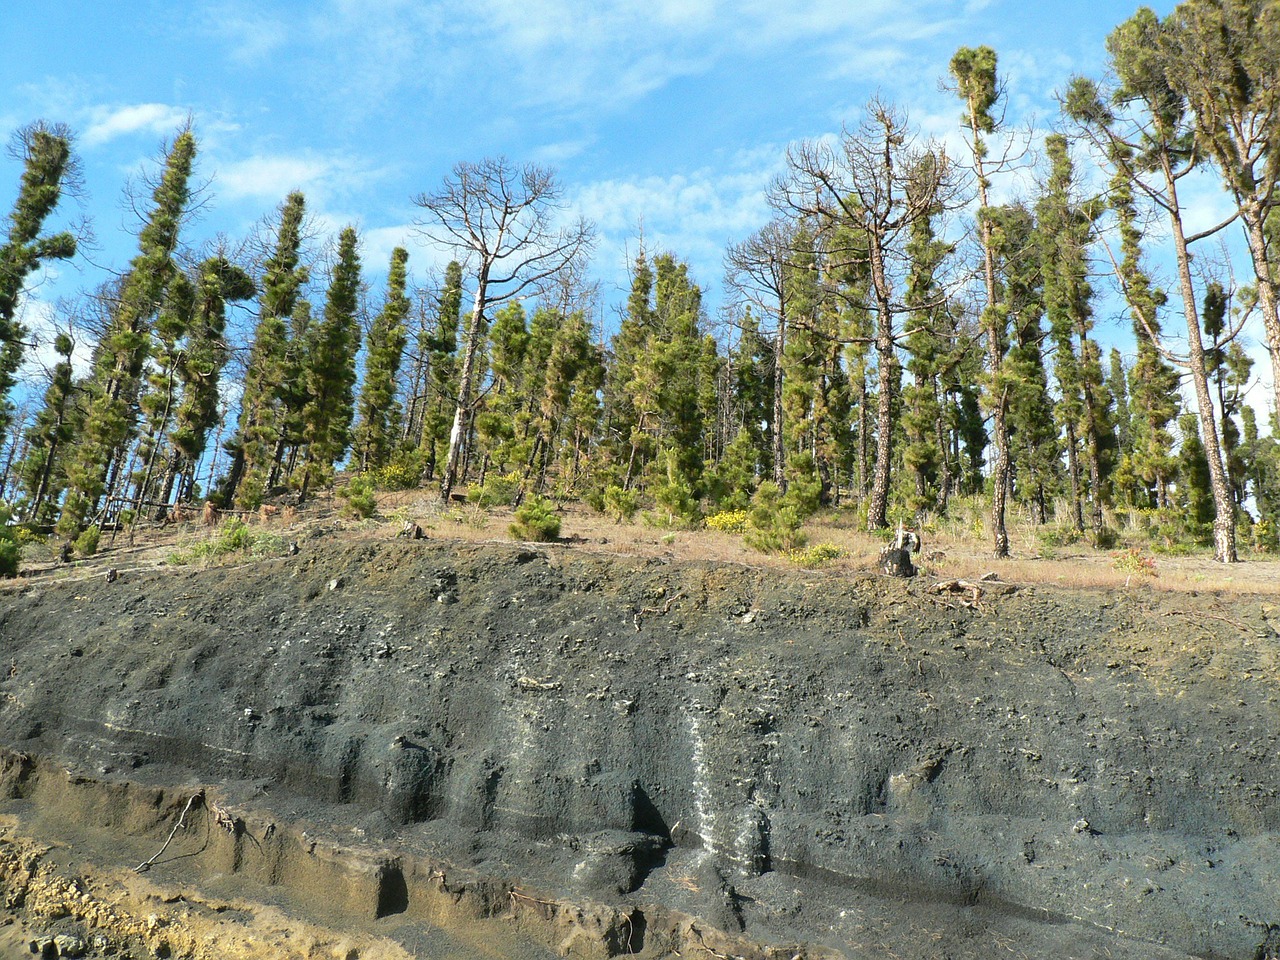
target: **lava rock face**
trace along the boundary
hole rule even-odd
[[[309,549],[296,557],[236,568],[127,575],[116,581],[28,587],[0,599],[0,744],[103,776],[219,784],[358,823],[371,842],[422,850],[483,871],[606,902],[657,902],[762,940],[795,938],[855,955],[865,945],[949,944],[949,957],[975,956],[1012,936],[1025,952],[1091,943],[1117,957],[1252,956],[1277,914],[1280,711],[1273,602],[1023,589],[969,606],[930,596],[924,584],[625,559],[555,548],[450,545],[403,540]]]

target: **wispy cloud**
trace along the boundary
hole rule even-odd
[[[111,107],[94,107],[89,110],[90,123],[80,140],[86,146],[99,146],[123,136],[138,133],[166,135],[171,134],[187,122],[190,113],[185,108],[161,103],[145,103]]]
[[[194,24],[196,29],[219,38],[226,43],[231,58],[242,63],[260,62],[286,45],[291,35],[284,18],[270,16],[261,9],[234,2],[206,3]]]
[[[731,169],[722,172],[708,168],[671,176],[603,180],[586,185],[571,197],[574,209],[596,223],[601,237],[596,259],[607,271],[627,266],[640,233],[649,252],[669,250],[689,263],[695,278],[704,288],[718,284],[721,277],[723,252],[727,244],[742,239],[761,226],[770,215],[766,199],[766,187],[779,168],[782,152],[769,150],[742,155]]]
[[[296,154],[273,154],[257,153],[243,159],[215,166],[214,178],[218,195],[228,200],[251,199],[277,202],[294,190],[300,190],[307,195],[309,202],[324,203],[365,185],[381,176],[380,171],[356,157],[305,152]]]

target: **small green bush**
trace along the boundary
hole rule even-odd
[[[638,509],[638,494],[633,490],[626,490],[616,485],[611,485],[604,491],[602,499],[603,511],[615,519],[615,523],[630,522],[634,517]]]
[[[552,542],[559,538],[561,526],[561,519],[550,502],[535,495],[528,498],[515,512],[515,521],[509,527],[510,535],[516,540],[539,542]]]
[[[87,558],[96,554],[99,546],[101,531],[98,526],[89,526],[73,542],[73,548],[79,556]]]
[[[0,577],[7,578],[16,577],[19,571],[21,559],[21,547],[14,539],[4,538],[0,540]]]
[[[374,481],[370,476],[361,474],[352,478],[347,485],[337,490],[337,496],[345,500],[346,504],[343,510],[345,514],[362,518],[368,518],[376,512],[377,505],[374,485]]]
[[[1280,549],[1280,540],[1276,523],[1267,517],[1262,517],[1250,527],[1250,537],[1255,549],[1261,552],[1274,552]]]
[[[12,537],[20,547],[32,544],[45,544],[48,539],[29,527],[19,525],[8,528],[12,531]]]
[[[781,494],[777,485],[769,480],[761,483],[752,499],[752,506],[748,512],[747,525],[744,535],[745,542],[758,551],[768,553],[785,553],[799,549],[807,544],[809,538],[801,531],[802,519],[800,511]]]
[[[502,475],[492,474],[487,476],[484,483],[469,492],[468,501],[482,507],[508,507],[515,503],[523,481],[523,476],[518,470]]]

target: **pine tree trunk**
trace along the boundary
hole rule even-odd
[[[1277,282],[1268,254],[1263,225],[1264,214],[1254,207],[1242,208],[1253,267],[1257,284],[1258,299],[1262,314],[1272,371],[1275,410],[1280,411],[1280,301],[1277,291]]]
[[[868,516],[868,527],[873,530],[888,527],[887,511],[891,477],[893,378],[895,358],[890,295],[883,257],[884,253],[879,243],[879,237],[871,233],[871,270],[877,304],[877,363],[878,369],[877,436],[875,465]]]
[[[1079,459],[1078,444],[1079,440],[1074,423],[1066,423],[1068,471],[1071,487],[1072,502],[1071,509],[1071,521],[1076,530],[1083,533],[1085,529],[1083,514],[1083,497]]]
[[[1188,363],[1197,400],[1202,442],[1209,468],[1211,487],[1215,503],[1214,534],[1215,560],[1227,563],[1237,562],[1234,503],[1223,462],[1221,447],[1213,402],[1209,387],[1204,348],[1191,273],[1191,260],[1176,193],[1176,183],[1167,156],[1163,160],[1168,199],[1169,216],[1173,230],[1180,294],[1182,298],[1188,333]]]
[[[773,421],[772,428],[773,480],[782,492],[786,490],[785,468],[785,441],[783,428],[784,412],[783,396],[784,378],[785,324],[781,307],[780,308],[777,331],[774,347],[775,356],[772,383]]]
[[[1091,513],[1090,517],[1095,546],[1101,546],[1104,529],[1104,520],[1099,440],[1096,428],[1096,404],[1090,387],[1086,382],[1084,392],[1087,427],[1086,449],[1089,476]]]
[[[939,468],[938,485],[935,500],[935,512],[941,515],[946,512],[952,479],[949,446],[947,440],[941,401],[939,407],[939,414],[934,421],[935,438],[939,451]]]
[[[869,446],[867,440],[869,421],[866,399],[865,371],[859,388],[858,421],[858,494],[860,499],[866,499],[869,489],[868,477],[869,471]]]
[[[1009,401],[1007,388],[999,385],[998,380],[1004,360],[1003,352],[1004,318],[997,306],[997,292],[993,230],[990,220],[979,216],[987,309],[983,312],[988,343],[988,360],[993,421],[993,437],[995,460],[992,466],[992,511],[991,515],[993,550],[995,558],[1006,558],[1009,554],[1009,540],[1006,522],[1006,507],[1010,484],[1011,455],[1007,418]],[[975,150],[975,165],[979,190],[980,212],[989,210],[988,183],[981,153],[976,149],[982,142],[976,115],[971,106],[971,128]]]

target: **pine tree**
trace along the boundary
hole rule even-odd
[[[436,466],[442,456],[447,454],[449,416],[458,404],[457,334],[461,320],[462,290],[462,267],[456,260],[447,264],[434,330],[427,339],[419,342],[419,351],[428,357],[427,375],[428,389],[422,403],[422,428],[419,447],[423,454],[423,478],[429,480],[434,478]]]
[[[1078,529],[1084,530],[1083,504],[1087,496],[1090,506],[1090,522],[1095,544],[1101,544],[1104,527],[1104,486],[1109,452],[1114,448],[1114,437],[1107,411],[1099,349],[1092,337],[1092,290],[1088,280],[1087,249],[1092,240],[1093,215],[1073,198],[1075,176],[1065,137],[1054,133],[1046,139],[1046,149],[1052,168],[1045,193],[1037,204],[1046,312],[1056,347],[1055,369],[1061,392],[1057,411],[1068,441],[1066,445],[1072,489],[1073,519]],[[1083,456],[1088,475],[1088,491],[1083,488],[1079,457]]]
[[[145,375],[146,388],[138,402],[145,426],[134,459],[142,467],[130,479],[135,488],[132,507],[137,518],[143,507],[155,495],[152,489],[156,466],[160,461],[174,410],[178,402],[180,386],[177,369],[182,359],[180,343],[194,319],[195,284],[183,273],[177,273],[169,285],[164,304],[154,322],[151,361]]]
[[[1192,264],[1192,246],[1223,229],[1225,222],[1198,233],[1188,233],[1178,182],[1197,165],[1202,155],[1193,148],[1194,127],[1186,99],[1170,84],[1167,51],[1168,26],[1145,6],[1108,36],[1107,49],[1119,84],[1112,98],[1122,111],[1119,116],[1106,106],[1096,84],[1081,77],[1074,80],[1064,103],[1068,114],[1106,151],[1110,162],[1123,168],[1124,175],[1159,208],[1170,230],[1180,298],[1186,327],[1186,364],[1196,396],[1201,437],[1215,508],[1213,529],[1215,558],[1222,562],[1237,562],[1235,506],[1224,462],[1219,429],[1205,366],[1205,348]]]
[[[17,200],[6,222],[7,232],[0,250],[0,434],[6,432],[14,414],[9,395],[16,382],[16,374],[23,362],[26,331],[16,319],[25,279],[46,261],[71,259],[76,251],[76,238],[69,232],[42,235],[43,226],[58,204],[66,181],[76,165],[71,152],[71,134],[65,127],[40,122],[20,130],[15,137],[15,146],[25,162]]]
[[[963,120],[968,133],[979,195],[978,225],[983,255],[985,298],[981,320],[986,339],[988,388],[987,399],[992,413],[995,460],[992,465],[992,533],[994,554],[998,559],[1009,555],[1009,542],[1005,514],[1007,497],[1010,490],[1011,457],[1008,423],[1008,374],[1003,370],[1008,336],[1008,311],[998,295],[989,196],[991,165],[987,160],[988,150],[985,137],[998,131],[993,110],[999,99],[996,52],[990,46],[960,48],[951,60],[950,71],[956,83],[956,92],[967,108]]]
[[[291,192],[280,208],[276,246],[265,263],[260,283],[259,318],[251,344],[236,433],[225,446],[233,458],[228,472],[221,482],[219,494],[224,503],[234,502],[245,508],[255,508],[266,492],[284,429],[283,397],[291,374],[289,359],[289,324],[298,306],[301,291],[309,279],[309,270],[300,264],[305,198],[301,192]]]
[[[1280,72],[1280,8],[1270,0],[1185,0],[1174,8],[1155,35],[1155,54],[1171,91],[1183,99],[1194,114],[1197,150],[1213,162],[1233,199],[1246,237],[1271,364],[1275,405],[1280,406],[1280,272],[1276,252],[1268,243],[1266,222],[1276,203],[1275,186],[1280,177],[1280,94],[1275,78]]]
[[[189,181],[196,152],[196,139],[189,127],[178,134],[167,153],[164,170],[153,194],[153,207],[139,236],[139,253],[121,281],[118,299],[112,306],[109,326],[97,348],[90,403],[83,429],[67,468],[68,491],[58,529],[66,535],[74,534],[97,512],[113,463],[117,471],[134,428],[141,373],[151,345],[151,326],[177,269],[173,258],[179,231],[189,198]]]
[[[900,324],[903,250],[912,224],[950,191],[950,167],[944,154],[929,144],[922,144],[898,109],[873,99],[857,131],[847,131],[837,147],[825,142],[807,142],[789,150],[790,175],[776,188],[781,195],[775,199],[824,226],[824,232],[832,237],[838,228],[846,228],[859,254],[865,256],[877,375],[875,425],[875,462],[867,510],[867,524],[871,529],[886,527],[895,435],[895,408],[899,406],[898,385],[902,379],[897,353]],[[852,251],[831,247],[828,254],[838,261],[849,259]],[[924,162],[932,154],[934,162]]]
[[[371,328],[366,346],[365,374],[359,401],[359,421],[355,434],[355,445],[361,469],[381,467],[389,460],[399,429],[401,410],[395,398],[396,383],[407,339],[406,322],[411,305],[406,295],[408,252],[398,246],[392,254],[384,303]]]
[[[1008,321],[1009,344],[1002,350],[1004,358],[997,381],[1006,398],[1010,456],[1011,493],[1015,500],[1028,506],[1036,524],[1047,522],[1047,502],[1057,490],[1061,449],[1044,364],[1044,304],[1043,273],[1035,221],[1031,211],[1019,203],[990,210],[991,238],[999,290]]]
[[[905,296],[907,305],[912,309],[912,328],[906,339],[907,358],[906,369],[912,379],[903,392],[903,465],[911,480],[906,504],[916,514],[945,501],[944,488],[949,485],[941,441],[942,391],[939,379],[940,366],[948,350],[946,314],[951,308],[936,276],[944,261],[953,251],[954,245],[936,238],[933,220],[943,212],[936,202],[911,225],[906,251],[911,263]]]
[[[654,259],[654,335],[649,342],[649,355],[642,365],[653,379],[645,382],[658,388],[651,396],[656,402],[655,445],[657,452],[656,468],[650,483],[661,503],[665,490],[669,512],[689,520],[695,516],[703,463],[704,411],[700,405],[703,351],[701,290],[689,280],[687,265],[664,253]]]
[[[196,469],[207,447],[208,433],[218,422],[219,383],[230,354],[225,335],[227,304],[252,298],[257,291],[248,273],[221,253],[203,261],[197,269],[192,314],[184,329],[184,341],[176,365],[176,372],[181,384],[181,400],[174,411],[174,423],[169,438],[171,450],[158,498],[161,504],[187,501],[193,496]]]
[[[354,228],[349,226],[340,233],[337,256],[328,287],[322,321],[309,331],[304,375],[307,399],[302,408],[302,438],[305,448],[298,502],[304,501],[313,486],[329,477],[333,465],[343,457],[350,445],[354,407],[355,363],[359,345],[358,311],[360,287],[360,261],[357,250],[358,237]]]
[[[1164,292],[1153,285],[1142,265],[1142,237],[1129,169],[1133,152],[1122,144],[1112,144],[1115,171],[1110,186],[1110,202],[1117,219],[1122,257],[1117,269],[1122,291],[1130,310],[1137,356],[1129,372],[1130,421],[1129,460],[1126,471],[1139,483],[1138,497],[1141,505],[1162,508],[1168,504],[1168,489],[1176,468],[1173,457],[1174,441],[1171,427],[1176,421],[1180,407],[1178,374],[1162,355],[1159,345],[1162,335],[1159,313],[1168,300]]]
[[[20,485],[25,495],[23,514],[29,522],[43,524],[52,519],[56,503],[62,490],[62,473],[59,462],[83,419],[83,411],[75,405],[72,357],[74,343],[68,334],[58,334],[53,347],[60,358],[53,369],[40,412],[26,434],[27,452],[18,467]]]
[[[524,290],[557,274],[591,247],[594,229],[584,219],[567,226],[556,221],[561,191],[551,172],[532,165],[518,168],[501,158],[458,164],[436,193],[419,195],[414,202],[426,211],[422,224],[430,236],[470,256],[475,273],[473,310],[463,338],[458,394],[440,491],[442,501],[448,502],[452,488],[463,472],[468,425],[474,412],[475,392],[480,384],[479,355],[488,309],[519,296]]]
[[[655,335],[652,305],[653,271],[643,250],[637,256],[632,266],[630,291],[625,314],[611,343],[612,362],[608,364],[604,390],[606,443],[614,452],[618,485],[628,491],[654,452],[651,441],[652,420],[657,414],[658,404],[655,377],[649,367],[650,341]]]

